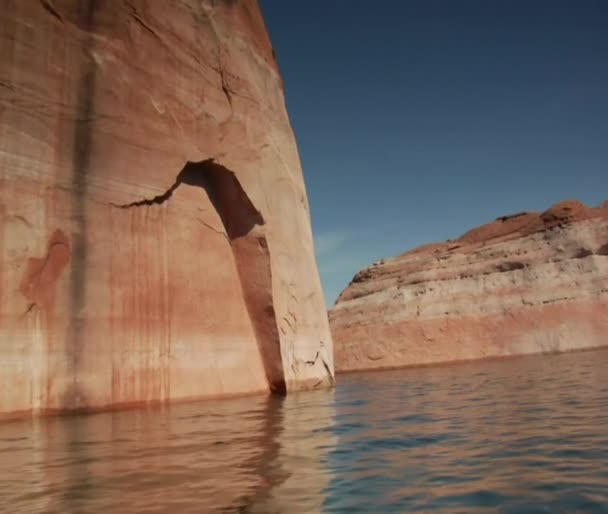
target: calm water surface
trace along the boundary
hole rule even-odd
[[[33,421],[0,424],[0,511],[10,513],[54,512],[59,513],[376,513],[440,512],[445,513],[608,513],[608,351],[601,351],[555,356],[533,357],[441,367],[340,376],[336,391],[291,395],[286,400],[253,398]]]

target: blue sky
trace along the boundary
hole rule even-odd
[[[608,198],[608,2],[587,0],[389,0],[373,2],[358,0],[260,0],[285,84],[287,105],[303,165],[311,209],[317,257],[328,307],[357,271],[377,259],[399,254],[420,244],[454,238],[473,227],[505,214],[525,210],[542,210],[559,200],[575,198],[593,206]]]

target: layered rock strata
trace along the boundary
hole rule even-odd
[[[575,200],[557,204],[543,213],[522,213],[502,217],[493,222],[471,230],[457,240],[423,246],[393,258],[377,262],[358,273],[339,297],[329,314],[336,352],[336,370],[341,371],[395,367],[524,354],[563,351],[608,346],[608,202],[597,208],[588,208]]]
[[[253,0],[159,2],[155,0],[6,0],[0,16],[0,414],[12,415],[170,400],[179,400],[328,386],[333,382],[332,344],[313,249],[308,204],[296,145],[286,112],[280,76],[258,4]]]

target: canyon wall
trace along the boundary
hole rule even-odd
[[[279,392],[333,385],[332,343],[314,256],[308,204],[296,145],[286,112],[281,79],[259,7],[255,0],[185,0],[166,2],[151,0],[6,0],[0,16],[0,415],[15,415],[272,391]]]
[[[457,240],[424,246],[390,259],[379,261],[358,273],[339,297],[329,314],[335,346],[336,371],[386,368],[523,354],[563,351],[608,346],[608,201],[597,208],[588,208],[576,201],[567,201],[556,205],[542,213],[522,213],[503,217],[468,232]]]

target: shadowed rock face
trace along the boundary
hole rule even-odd
[[[0,372],[0,416],[270,391],[279,392],[333,384],[332,344],[313,250],[307,201],[298,155],[284,104],[282,84],[257,2],[251,0],[208,2],[9,0],[0,14]]]
[[[606,330],[608,319],[608,205],[605,201],[599,208],[589,208],[576,201],[566,201],[555,205],[543,213],[521,213],[503,217],[468,232],[456,240],[423,246],[393,258],[381,261],[359,272],[328,313],[336,348],[336,369],[343,371],[404,366],[523,354],[574,350],[608,345]]]

